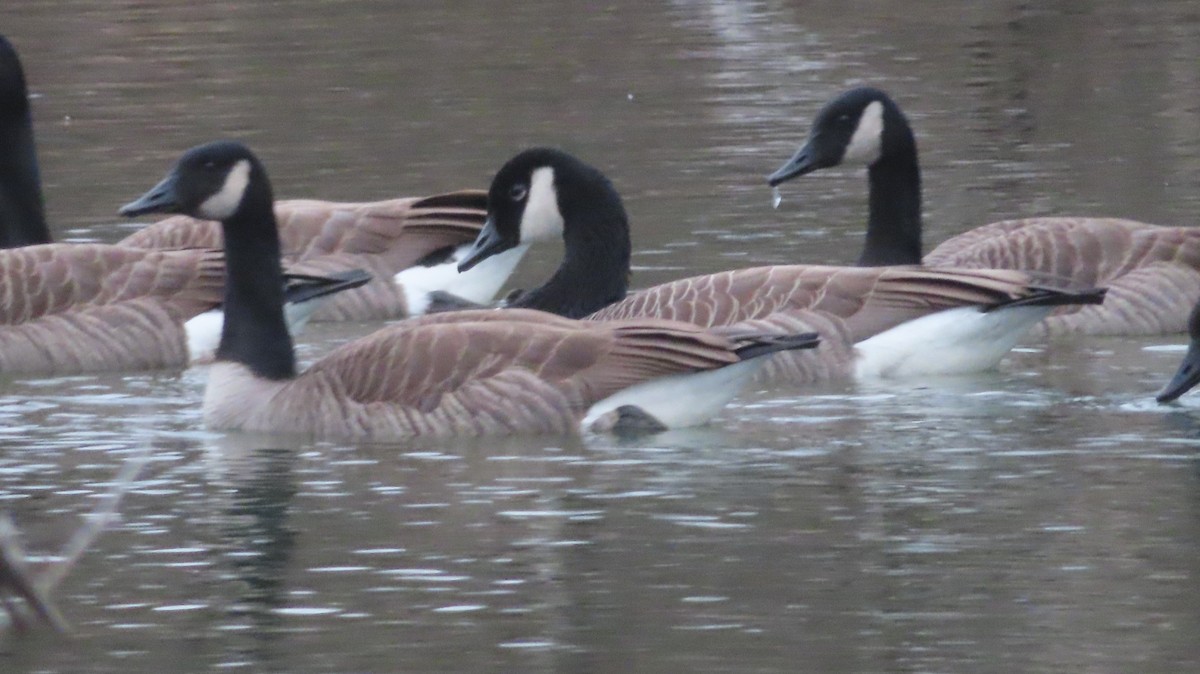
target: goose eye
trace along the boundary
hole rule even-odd
[[[216,168],[216,162],[213,160],[209,160],[204,162],[203,167],[204,169],[211,170]]]
[[[523,184],[516,184],[511,187],[509,195],[512,200],[517,202],[522,201],[525,199],[528,193],[528,188]]]

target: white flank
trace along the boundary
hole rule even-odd
[[[213,220],[225,220],[234,214],[239,206],[248,184],[251,166],[248,160],[241,159],[230,170],[220,190],[202,203],[198,209],[198,213],[205,218]]]
[[[868,165],[874,163],[880,156],[883,127],[883,104],[878,101],[872,101],[865,108],[860,116],[857,127],[846,148],[842,161],[857,161]]]
[[[198,364],[212,362],[219,344],[224,320],[224,314],[222,310],[216,309],[199,314],[186,322],[184,327],[187,338],[190,364]]]
[[[661,377],[629,387],[592,405],[581,424],[585,431],[602,415],[621,406],[631,405],[639,408],[671,429],[704,424],[719,412],[765,364],[766,358],[760,357],[726,366],[715,370]]]
[[[421,315],[428,309],[430,292],[443,291],[474,303],[485,304],[491,301],[509,277],[529,247],[524,244],[490,257],[463,273],[457,272],[457,264],[473,246],[467,244],[457,248],[447,262],[429,267],[419,266],[410,267],[396,274],[394,280],[404,294],[409,315]]]
[[[1054,307],[1023,306],[995,310],[985,313],[974,307],[963,307],[940,312],[907,322],[855,345],[856,357],[855,374],[858,379],[891,378],[925,375],[961,374],[987,370],[995,367],[998,363],[1030,329],[1049,314]]]
[[[224,312],[220,309],[215,309],[197,315],[185,323],[185,332],[187,336],[190,364],[201,364],[213,362],[219,344],[224,322]],[[324,296],[301,303],[286,303],[284,308],[285,318],[290,334],[294,337],[302,332],[315,311],[328,296]]]
[[[527,203],[523,212],[520,224],[520,239],[523,244],[536,241],[560,239],[563,233],[564,221],[558,206],[554,169],[550,167],[540,167],[532,173]]]

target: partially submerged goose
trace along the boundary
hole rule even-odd
[[[922,262],[935,267],[1017,269],[1054,275],[1082,285],[1106,286],[1109,292],[1103,304],[1062,309],[1044,321],[1041,328],[1048,334],[1145,335],[1173,333],[1184,330],[1188,310],[1200,297],[1200,228],[1167,227],[1114,218],[1040,217],[991,223],[952,238],[935,248]],[[881,90],[861,86],[836,97],[818,113],[805,144],[767,180],[773,186],[817,170],[843,164],[862,164],[868,166],[869,210],[866,243],[858,265],[922,264],[921,188],[916,144],[911,127],[897,104]]]
[[[0,35],[0,144],[0,234],[0,285],[4,290],[4,301],[0,305],[0,373],[73,373],[89,371],[177,367],[205,358],[215,350],[219,333],[224,265],[220,250],[158,251],[99,244],[53,244],[44,215],[27,91],[21,64],[11,44]],[[288,324],[298,330],[323,296],[364,284],[369,278],[363,271],[342,269],[330,275],[296,274],[287,276]]]
[[[518,249],[466,275],[457,274],[456,263],[479,232],[486,214],[486,193],[477,189],[422,197],[360,203],[345,203],[310,200],[287,200],[276,203],[289,273],[310,276],[330,276],[348,269],[364,269],[373,276],[370,282],[311,305],[314,320],[364,320],[392,318],[423,312],[430,292],[443,291],[473,302],[487,302],[497,293],[524,252]],[[45,218],[27,87],[19,58],[11,43],[0,35],[0,149],[0,233],[0,248],[52,242]],[[120,241],[119,245],[160,250],[221,248],[220,225],[213,222],[198,223],[182,216],[151,224]]]
[[[709,326],[748,322],[790,331],[817,331],[823,343],[815,352],[776,355],[770,375],[796,383],[846,376],[869,377],[971,372],[994,367],[1027,331],[1059,305],[1100,303],[1104,290],[1071,291],[1030,273],[1008,270],[929,269],[914,267],[844,267],[785,265],[728,271],[662,284],[626,297],[630,249],[627,216],[617,192],[598,170],[559,150],[539,148],[519,153],[498,172],[489,191],[489,220],[463,266],[518,245],[561,237],[566,251],[561,266],[546,284],[514,298],[508,305],[600,320],[639,317],[669,318]]]
[[[763,337],[781,332],[737,327],[725,330],[705,330],[686,324],[647,319],[604,323],[582,323],[535,311],[471,311],[414,318],[337,348],[304,372],[297,373],[292,344],[281,315],[279,243],[267,173],[254,155],[240,143],[221,141],[188,150],[162,182],[120,212],[129,216],[158,212],[180,213],[221,221],[227,261],[226,318],[216,362],[210,371],[204,406],[205,422],[212,428],[380,439],[529,432],[572,432],[583,426],[609,428],[628,418],[674,427],[706,422],[766,360],[758,357],[778,350],[814,347],[815,335]]]

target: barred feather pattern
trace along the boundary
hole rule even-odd
[[[382,440],[429,436],[473,436],[524,433],[575,433],[590,405],[630,385],[667,375],[708,370],[737,362],[737,341],[691,326],[653,319],[594,324],[574,321],[535,311],[514,309],[505,311],[468,311],[419,317],[390,327],[336,349],[297,378],[279,383],[256,379],[241,364],[214,364],[205,401],[205,421],[213,428],[273,432],[293,432],[321,437],[350,437]]]
[[[220,250],[152,251],[102,244],[47,244],[0,251],[0,373],[60,373],[186,366],[188,359],[184,321],[221,304],[224,282],[224,261]]]
[[[1157,226],[1123,219],[1054,217],[1002,221],[976,228],[942,243],[924,258],[925,264],[939,267],[1020,269],[1058,276],[1079,284],[1109,287],[1103,305],[1059,308],[1038,327],[1043,335],[1085,334],[1094,335],[1154,335],[1185,332],[1188,313],[1200,297],[1200,228]]]
[[[854,344],[911,320],[946,309],[965,306],[995,307],[1043,292],[1068,291],[1057,279],[1010,270],[936,269],[917,267],[848,267],[785,265],[734,270],[674,281],[636,293],[587,317],[590,321],[655,317],[687,322],[706,327],[747,322],[751,326],[791,333],[815,331],[822,339],[817,349],[774,354],[759,376],[760,381],[801,385],[825,380],[850,378],[853,374]]]
[[[74,311],[48,315],[27,323],[0,327],[0,372],[7,374],[68,374],[86,372],[183,367],[188,363],[187,341],[183,325],[185,319],[175,307],[155,300],[140,298],[102,306],[93,306]]]
[[[341,292],[325,301],[313,316],[313,320],[379,320],[402,317],[407,314],[403,293],[392,280],[396,273],[414,265],[427,256],[439,250],[473,242],[486,218],[486,191],[466,190],[430,196],[355,203],[306,200],[276,201],[275,210],[285,262],[290,272],[316,274],[360,268],[372,273],[372,281],[359,288]],[[123,245],[154,249],[222,247],[220,223],[175,216],[150,225],[122,240]]]

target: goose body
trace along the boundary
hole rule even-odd
[[[273,215],[271,189],[263,166],[246,147],[234,142],[215,142],[189,150],[160,184],[121,211],[126,215],[171,211],[221,221],[229,276],[225,292],[226,319],[205,395],[205,424],[216,429],[298,433],[317,436],[383,439],[532,432],[576,432],[584,425],[602,430],[616,425],[633,410],[666,426],[699,424],[723,405],[774,351],[816,346],[814,335],[777,336],[741,326],[716,331],[657,319],[585,324],[538,311],[470,311],[413,318],[342,346],[299,374],[282,314],[282,300],[278,287],[280,245]],[[683,406],[671,397],[684,387],[692,391],[693,405]]]
[[[845,163],[860,163],[868,166],[869,214],[866,240],[859,265],[923,264],[934,267],[1017,269],[1061,277],[1081,286],[1106,286],[1109,292],[1103,304],[1063,307],[1044,320],[1036,329],[1044,334],[1151,335],[1184,331],[1189,308],[1200,298],[1200,228],[1161,226],[1114,218],[1044,217],[1004,221],[982,226],[942,242],[922,260],[920,176],[915,139],[905,115],[890,97],[880,90],[862,86],[838,96],[819,112],[804,146],[767,180],[772,186],[821,169]]]
[[[630,249],[627,217],[617,192],[600,172],[566,153],[541,147],[518,154],[497,173],[489,193],[489,219],[466,265],[483,256],[540,239],[563,238],[564,262],[547,283],[512,300],[509,305],[598,320],[656,317],[688,322],[705,327],[745,323],[778,330],[818,332],[823,344],[813,352],[775,355],[767,376],[799,384],[841,377],[891,377],[972,372],[994,367],[1019,339],[1058,305],[1100,303],[1103,290],[1072,291],[1036,275],[1013,270],[785,265],[741,269],[693,277],[655,286],[626,296]]]

